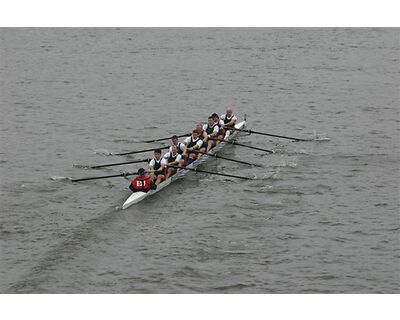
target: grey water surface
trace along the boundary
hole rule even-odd
[[[0,29],[0,79],[1,83],[0,156],[0,293],[400,293],[399,196],[399,29],[124,29],[29,29]],[[73,167],[74,163],[90,165],[150,157],[151,153],[121,157],[106,155],[110,153],[151,148],[163,143],[145,144],[141,140],[185,133],[213,112],[223,113],[230,104],[241,121],[247,113],[248,127],[259,131],[304,138],[330,138],[316,141],[297,142],[252,134],[240,137],[239,142],[277,151],[273,155],[237,146],[227,146],[223,156],[265,165],[262,169],[212,158],[202,169],[257,178],[249,181],[192,173],[139,204],[126,210],[118,209],[129,195],[129,180],[121,178],[72,183],[61,178],[105,175],[139,169],[139,164],[96,170]]]

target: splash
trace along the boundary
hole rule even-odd
[[[290,154],[303,154],[307,155],[310,153],[308,152],[304,149],[299,149],[301,150],[296,150]]]
[[[326,137],[327,133],[317,134],[316,130],[313,130],[313,139],[311,140],[315,141],[319,141],[321,142],[328,141],[332,140],[330,138]]]
[[[143,140],[132,138],[134,139],[131,139],[117,138],[112,141],[115,143],[129,143],[127,144],[138,143],[143,142]]]
[[[281,178],[280,174],[280,170],[279,167],[277,171],[269,172],[264,173],[264,174],[259,176],[255,174],[253,174],[252,180],[256,180],[259,182],[253,182],[249,185],[259,187],[264,186],[263,182],[260,181],[263,181],[273,179],[273,180],[277,180]]]
[[[73,167],[83,169],[88,169],[92,166],[81,164],[73,164]]]
[[[60,176],[50,176],[50,178],[49,179],[53,181],[69,181],[70,179],[71,178]]]
[[[102,155],[106,155],[108,156],[113,154],[109,151],[105,149],[95,149],[93,152],[96,154]]]

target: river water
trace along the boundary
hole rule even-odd
[[[1,86],[0,293],[400,293],[399,203],[399,29],[70,29],[1,29]],[[277,151],[273,155],[237,146],[229,146],[221,153],[227,157],[262,164],[264,168],[250,167],[214,158],[201,167],[206,170],[256,177],[249,181],[193,173],[139,204],[123,211],[118,209],[130,193],[128,180],[119,178],[73,183],[60,178],[105,175],[138,169],[140,164],[97,170],[86,170],[73,164],[99,164],[148,157],[151,153],[128,157],[110,157],[107,153],[146,149],[160,144],[145,144],[140,140],[185,133],[213,112],[222,113],[231,104],[240,121],[247,114],[248,128],[264,132],[318,140],[298,142],[257,135],[243,135],[238,142]]]

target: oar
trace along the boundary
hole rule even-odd
[[[180,169],[178,168],[185,170],[193,171],[201,173],[205,173],[215,175],[223,176],[227,177],[231,177],[241,179],[248,180],[252,180],[251,178],[242,176],[239,176],[227,174],[215,172],[206,171],[204,170],[200,170],[196,168],[192,168],[173,166],[168,166],[173,168]]]
[[[232,141],[210,137],[211,138],[209,139],[216,140],[227,143],[234,145],[236,145],[253,149],[269,153],[276,153],[272,150],[269,150],[260,148],[247,145],[239,143],[235,141]]]
[[[112,153],[112,155],[119,156],[133,154],[143,153],[151,151],[154,151],[156,149],[167,149],[171,146],[165,146],[161,147],[157,147],[149,149],[143,150],[135,151],[120,153]]]
[[[130,164],[139,163],[147,162],[150,160],[148,159],[141,159],[143,160],[138,160],[122,162],[107,164],[97,165],[93,166],[89,166],[89,168],[93,169],[107,167],[122,165],[126,164]]]
[[[132,175],[136,175],[138,173],[129,173],[130,172],[126,173],[112,175],[104,176],[95,177],[91,177],[76,179],[70,179],[70,181],[75,182],[91,180],[102,179],[117,177],[123,177]]]
[[[138,173],[136,172],[126,172],[124,173],[112,175],[103,176],[93,177],[89,177],[77,179],[68,179],[72,182],[77,182],[91,180],[103,179],[117,177],[124,177],[134,175],[138,175]],[[148,173],[153,172],[155,172],[154,170],[145,171]]]
[[[209,153],[196,150],[193,150],[192,152],[204,154],[210,156],[221,159],[225,160],[239,163],[252,166],[261,167],[262,167],[261,165],[249,163],[249,162],[242,161],[229,158],[224,157],[216,154],[211,154]]]
[[[143,141],[143,142],[148,143],[163,141],[168,140],[172,138],[172,136],[168,136],[170,137],[156,139],[152,140]],[[181,135],[177,135],[178,138],[182,137],[186,137],[192,135],[190,134],[183,134]]]
[[[246,129],[235,129],[237,131],[246,132],[250,133],[251,134],[256,134],[275,137],[281,138],[298,141],[309,141],[306,139],[296,138],[285,136],[272,134],[255,131]],[[233,127],[228,127],[226,128],[233,129],[234,129]]]

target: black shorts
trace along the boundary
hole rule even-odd
[[[156,177],[160,175],[165,175],[165,169],[161,170],[158,170],[154,172],[154,174]]]

